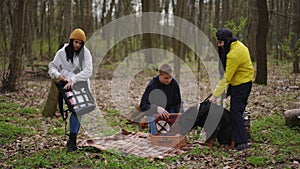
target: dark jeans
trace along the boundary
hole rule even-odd
[[[247,144],[247,134],[245,128],[243,114],[247,105],[248,98],[251,91],[252,85],[252,81],[247,83],[246,83],[236,86],[232,86],[231,89],[231,95],[230,108],[232,119],[234,131],[235,139],[236,144]]]

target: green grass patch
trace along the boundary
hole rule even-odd
[[[279,113],[269,116],[262,116],[252,121],[251,128],[251,134],[252,140],[251,145],[246,151],[250,153],[245,159],[247,163],[254,167],[266,167],[270,165],[275,165],[284,163],[288,164],[289,159],[298,159],[300,152],[300,137],[299,133],[300,129],[299,127],[291,128],[285,125],[285,121],[283,115]],[[224,151],[220,150],[216,151],[217,145],[213,145],[215,146],[211,149],[207,147],[196,147],[192,149],[189,153],[189,155],[200,157],[206,155],[213,157],[215,159],[227,159],[234,158],[238,154],[244,152],[228,151]],[[192,136],[198,138],[199,138],[197,133]]]
[[[213,150],[208,147],[204,146],[206,147],[201,147],[201,148],[198,146],[194,147],[189,153],[191,155],[203,155],[213,153]]]
[[[36,114],[39,112],[34,108],[29,108],[31,107],[27,108],[21,108],[19,111],[20,114],[25,115],[29,115]]]
[[[101,166],[104,168],[122,168],[126,169],[137,168],[146,168],[144,167],[151,169],[160,168],[164,168],[167,166],[160,161],[154,161],[152,162],[144,158],[137,157],[132,155],[112,150],[113,151],[104,152],[102,155],[103,160],[104,164]]]
[[[38,124],[36,119],[32,119],[35,121],[31,123],[30,120],[26,119],[25,117],[33,113],[37,114],[37,110],[34,108],[23,108],[19,109],[19,105],[15,103],[5,102],[5,101],[1,103],[0,104],[0,145],[9,144],[13,142],[14,140],[20,136],[30,135],[34,134],[34,131],[28,127],[26,126],[30,126],[33,124]]]
[[[299,128],[295,128],[293,129],[289,127],[284,125],[286,123],[282,114],[275,114],[275,115],[258,118],[257,120],[252,123],[251,128],[251,135],[254,142],[262,143],[266,143],[278,145],[279,145],[300,144],[300,137],[298,133]]]
[[[19,105],[15,103],[3,102],[1,103],[0,104],[0,114],[6,114],[11,113],[17,110],[19,106]]]
[[[60,168],[63,166],[70,166],[74,163],[75,165],[79,159],[83,157],[83,153],[77,153],[79,154],[71,153],[67,153],[61,149],[52,149],[48,150],[43,150],[32,154],[32,155],[24,157],[20,157],[23,155],[16,156],[11,158],[8,163],[16,168]]]
[[[122,113],[117,110],[108,110],[107,116],[105,117],[108,121],[111,127],[112,126],[119,127],[125,129],[125,130],[134,131],[140,131],[140,130],[137,124],[130,122]]]
[[[64,128],[60,127],[58,128],[55,127],[51,128],[48,132],[48,134],[55,136],[59,136],[64,135],[65,131]]]
[[[257,156],[251,156],[247,158],[246,161],[255,167],[261,167],[266,165],[268,160],[268,159],[267,157]]]
[[[300,151],[300,137],[299,133],[300,129],[299,127],[292,128],[285,126],[285,122],[284,118],[282,114],[278,113],[270,116],[261,117],[252,122],[251,129],[251,134],[253,141],[250,151],[252,156],[247,158],[247,162],[256,167],[266,166],[268,162],[272,160],[273,163],[282,163],[291,158],[299,157]],[[270,149],[274,151],[274,153],[270,153]]]
[[[27,118],[27,120],[22,122],[22,124],[32,127],[37,128],[41,128],[42,126],[43,128],[42,123],[39,119],[33,118]]]
[[[0,116],[0,122],[4,123],[7,122],[5,123],[10,122],[14,123],[14,122],[19,120],[20,119],[16,116]]]
[[[17,168],[79,168],[120,168],[124,169],[139,168],[158,168],[166,167],[162,162],[158,161],[153,162],[148,160],[144,158],[140,158],[132,155],[125,154],[121,152],[113,151],[108,151],[100,152],[90,147],[87,147],[78,152],[74,153],[66,153],[65,149],[56,149],[44,150],[34,153],[30,156],[22,157],[23,155],[14,156],[8,160],[8,164]]]
[[[119,116],[120,114],[120,112],[116,110],[108,110],[109,117],[110,116]]]
[[[29,135],[33,134],[33,131],[30,129],[22,127],[19,127],[14,124],[6,123],[0,123],[0,145],[8,144],[13,142],[17,137],[24,135]]]

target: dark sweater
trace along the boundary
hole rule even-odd
[[[181,102],[181,98],[180,89],[178,84],[176,80],[173,78],[169,85],[162,84],[159,80],[159,76],[155,76],[149,83],[142,97],[140,105],[140,110],[146,113],[146,115],[152,115],[156,113],[157,113],[157,107],[160,106],[166,109],[167,110],[173,109],[175,113],[179,113],[180,112]],[[159,90],[154,90],[157,89]]]

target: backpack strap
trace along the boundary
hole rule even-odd
[[[56,83],[56,87],[57,87],[59,91],[59,95],[58,99],[59,109],[64,121],[65,121],[66,118],[67,120],[67,113],[64,112],[67,112],[63,110],[63,101],[65,101],[65,104],[66,102],[68,109],[66,110],[76,114],[74,109],[73,106],[69,100],[68,96],[66,96],[66,92],[70,91],[72,90],[65,90],[64,87],[65,86],[67,82],[64,82],[60,81]]]
[[[68,118],[68,112],[70,111],[71,113],[75,112],[72,105],[71,104],[67,97],[65,93],[67,91],[64,89],[63,88],[67,82],[64,82],[60,81],[56,83],[56,87],[58,88],[59,92],[58,98],[58,102],[59,110],[64,122],[65,122],[65,135],[69,135],[67,133],[67,123],[66,119]],[[64,100],[67,105],[68,109],[66,110],[63,109]],[[76,113],[73,114],[76,115]]]
[[[63,106],[63,97],[61,92],[59,92],[58,99],[59,113],[60,111],[61,116],[63,119],[63,121],[67,121],[66,120],[68,116],[68,112],[66,111],[64,111]]]

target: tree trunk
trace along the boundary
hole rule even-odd
[[[38,30],[39,46],[39,55],[42,56],[43,54],[43,48],[44,40],[45,32],[44,34],[45,29],[44,29],[46,24],[45,21],[45,17],[46,13],[45,15],[46,7],[46,1],[42,1],[40,7],[39,13],[40,13],[38,24]]]
[[[220,0],[216,0],[215,3],[215,13],[214,22],[214,26],[215,28],[219,28],[220,26],[219,27],[220,21],[220,8],[221,10],[220,5]],[[222,16],[221,18],[223,18]]]
[[[106,6],[106,0],[103,0],[101,14],[101,21],[100,19],[101,26],[104,26],[106,24],[105,20]]]
[[[230,2],[229,4],[228,0],[223,0],[222,3],[222,15],[221,13],[222,19],[222,24],[223,26],[226,22],[227,21],[229,20],[229,16],[230,12],[229,13],[230,9]]]
[[[37,14],[36,10],[27,10],[30,9],[37,9],[37,3],[32,3],[32,0],[29,0],[29,2],[27,4],[26,20],[25,24],[26,24],[25,28],[25,32],[27,32],[24,36],[25,46],[24,46],[26,50],[25,57],[26,57],[28,61],[27,65],[31,66],[31,70],[34,71],[34,69],[33,65],[35,60],[37,60],[37,56],[36,58],[33,54],[32,48],[33,49],[32,45],[36,35],[36,27],[35,27],[37,20]]]
[[[52,53],[52,43],[54,39],[53,36],[55,35],[53,35],[55,31],[54,32],[52,27],[49,26],[53,24],[54,17],[55,13],[55,3],[53,1],[49,1],[48,5],[48,9],[47,13],[48,12],[46,17],[47,19],[46,24],[47,22],[46,26],[47,26],[46,30],[46,34],[48,35],[46,35],[48,42],[48,56],[53,56],[51,55]]]
[[[172,38],[162,37],[162,48],[165,49],[164,52],[165,56],[167,53],[167,49],[170,49],[171,45],[171,41],[170,39]],[[168,14],[170,14],[170,0],[167,0],[163,3],[165,3],[164,6],[164,12],[166,13],[167,17],[165,19],[166,25],[169,25],[169,19]],[[165,32],[170,31],[165,29],[164,29]]]
[[[46,117],[50,117],[54,116],[55,113],[57,109],[58,99],[58,90],[55,85],[56,81],[57,80],[53,79],[52,82],[50,89],[50,91],[44,108],[42,112],[42,115]]]
[[[92,22],[92,4],[91,0],[80,0],[80,11],[81,16],[79,18],[79,23],[78,27],[81,27],[85,32],[87,39],[91,34],[93,29]],[[115,4],[114,0],[112,0],[112,2],[111,3]]]
[[[58,42],[58,49],[62,47],[65,44],[63,43],[68,43],[69,39],[68,35],[71,33],[72,29],[72,14],[71,16],[72,9],[71,11],[72,0],[63,0],[65,1],[60,1],[57,3],[61,3],[60,16],[60,18],[64,18],[59,22],[62,24],[58,24],[59,35]]]
[[[257,61],[257,72],[255,82],[259,84],[262,84],[267,85],[267,60],[266,43],[269,25],[268,16],[269,18],[268,13],[267,0],[257,0],[258,16],[258,25],[256,37],[256,45],[257,49],[256,53]]]
[[[249,0],[249,4],[250,8],[249,13],[250,11],[249,22],[249,26],[248,39],[247,37],[249,44],[249,50],[252,62],[256,60],[256,35],[255,37],[257,30],[258,18],[257,13],[257,9],[256,0]]]
[[[10,7],[11,9],[10,1],[4,1],[6,2],[2,2],[0,8],[1,8],[0,13],[0,30],[2,30],[0,33],[0,40],[2,43],[0,50],[1,50],[0,55],[1,58],[2,56],[1,70],[1,76],[4,77],[5,77],[6,73],[6,67],[9,61],[8,62],[9,57],[9,53],[11,53],[10,49],[9,48],[9,38],[10,36],[8,32],[11,30],[9,29],[7,29],[11,23],[10,17],[6,17],[9,13]],[[3,82],[5,82],[4,80]]]
[[[293,24],[294,31],[295,33],[293,45],[294,46],[293,49],[294,58],[293,67],[293,73],[300,73],[299,62],[300,52],[299,47],[300,49],[300,1],[298,0],[294,0],[294,11],[296,23]]]
[[[10,59],[9,72],[8,77],[3,79],[3,88],[4,90],[15,91],[17,86],[17,82],[20,76],[21,76],[22,66],[22,56],[24,52],[24,35],[25,23],[24,25],[25,17],[25,12],[26,0],[18,0],[15,2],[15,6],[13,10],[12,30],[11,43],[11,51],[12,51]]]
[[[177,40],[173,43],[173,49],[176,56],[174,57],[174,70],[175,76],[177,81],[180,82],[180,70],[181,68],[180,59],[184,61],[185,60],[186,52],[187,54],[185,47],[183,43]],[[184,19],[188,19],[189,17],[189,5],[191,4],[187,4],[184,0],[177,0],[176,6],[174,6],[175,10],[174,14],[180,18]],[[189,30],[183,30],[183,23],[180,22],[180,19],[179,22],[175,22],[175,25],[174,34],[181,35],[179,36],[184,36],[183,33],[185,31],[191,31]],[[177,55],[179,58],[176,57]]]
[[[152,39],[151,34],[147,33],[142,35],[142,42],[143,46],[142,48],[146,49],[150,49],[152,46]],[[150,9],[151,1],[147,0],[142,0],[142,12],[150,12]],[[145,60],[147,64],[151,64],[153,63],[152,54],[151,50],[146,50],[144,56],[145,54]],[[145,30],[149,29],[148,27],[150,22],[150,18],[143,16],[142,21],[142,29]]]
[[[204,21],[205,20],[204,15],[205,11],[204,0],[199,0],[199,8],[198,6],[199,10],[199,17],[198,21],[199,21],[198,27],[203,31],[204,31],[204,24],[205,26]]]

